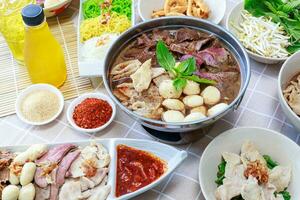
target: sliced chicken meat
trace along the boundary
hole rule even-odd
[[[270,173],[269,178],[270,183],[274,185],[276,187],[276,191],[279,192],[283,191],[286,187],[287,188],[290,182],[291,178],[291,172],[292,170],[290,166],[276,166],[276,167],[272,169]]]
[[[242,187],[241,194],[244,200],[265,200],[262,188],[258,185],[258,181],[254,178],[250,176]]]
[[[255,145],[251,142],[249,141],[245,141],[247,142],[243,143],[241,150],[241,159],[245,167],[251,162],[259,161],[262,165],[266,167],[266,162],[262,155],[260,154]]]

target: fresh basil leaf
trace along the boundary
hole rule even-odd
[[[166,70],[170,72],[172,72],[172,68],[174,68],[176,63],[174,56],[172,54],[167,47],[163,41],[158,41],[157,45],[156,46],[156,54],[157,60],[160,66]]]
[[[173,80],[173,85],[177,91],[182,90],[187,84],[187,80],[182,78],[175,78],[177,79]]]
[[[189,58],[185,60],[180,63],[176,68],[177,71],[183,75],[187,76],[192,74],[192,73],[196,71],[196,62],[195,58]]]
[[[216,81],[203,78],[201,78],[195,75],[190,75],[192,76],[185,76],[181,77],[198,83],[208,84],[212,84],[212,85],[216,84]]]

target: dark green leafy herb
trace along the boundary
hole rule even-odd
[[[174,73],[174,68],[176,63],[175,59],[169,50],[166,46],[162,41],[160,41],[157,43],[156,50],[156,54],[157,60],[160,66],[162,67],[169,72]]]
[[[187,83],[187,80],[182,78],[176,78],[175,80],[174,78],[173,84],[177,91],[178,90],[179,90],[185,87]]]
[[[189,58],[183,61],[176,66],[176,60],[163,41],[159,41],[157,44],[156,49],[156,54],[157,60],[160,66],[170,73],[171,75],[174,79],[173,84],[176,89],[176,90],[180,90],[184,88],[187,84],[187,80],[190,80],[198,83],[209,84],[215,84],[216,82],[212,80],[201,78],[192,74],[197,70],[196,66],[196,62],[195,58]]]
[[[257,17],[264,16],[271,17],[275,23],[280,23],[283,27],[286,32],[291,36],[290,40],[291,44],[287,49],[289,53],[293,53],[300,50],[300,0],[293,0],[285,2],[281,0],[245,0],[245,9],[253,15]]]
[[[270,169],[272,169],[277,166],[278,166],[278,163],[272,159],[269,155],[263,155],[263,157],[267,163],[267,167]]]
[[[222,158],[221,162],[218,166],[217,179],[216,178],[215,183],[219,186],[223,184],[223,180],[225,177],[225,173],[226,161]]]
[[[277,193],[276,191],[274,194],[276,198],[278,194],[281,194],[283,196],[284,200],[290,200],[291,199],[291,195],[290,194],[287,190],[287,188],[284,189],[286,190]]]

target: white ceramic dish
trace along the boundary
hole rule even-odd
[[[107,95],[100,93],[88,93],[80,96],[73,100],[69,106],[67,112],[67,119],[68,121],[74,129],[78,131],[83,132],[91,133],[98,132],[104,129],[110,124],[111,124],[116,114],[116,107],[114,103]],[[109,121],[105,124],[97,128],[91,129],[85,129],[78,126],[76,124],[73,119],[73,113],[76,106],[86,99],[87,98],[96,98],[100,99],[105,100],[109,103],[112,108],[112,115]]]
[[[16,101],[15,107],[16,113],[19,119],[24,122],[31,125],[35,125],[38,126],[47,124],[55,120],[60,114],[63,110],[64,106],[64,98],[62,93],[55,87],[51,85],[47,84],[35,84],[28,87],[19,94]],[[47,90],[55,94],[56,94],[59,99],[59,103],[60,103],[58,112],[50,119],[43,122],[34,122],[30,121],[23,117],[23,115],[21,112],[21,104],[24,98],[29,94],[34,91],[38,91],[36,90]]]
[[[112,159],[111,160],[109,168],[108,183],[112,188],[111,192],[107,200],[122,200],[129,199],[141,194],[146,191],[156,186],[168,176],[187,156],[187,152],[178,150],[176,148],[160,143],[152,141],[145,140],[125,139],[104,139],[94,140],[98,143],[103,144],[108,151]],[[115,195],[116,187],[116,173],[117,163],[116,146],[121,144],[136,148],[142,150],[150,152],[167,162],[168,167],[166,173],[158,179],[152,183],[136,191],[122,196],[117,198]],[[9,149],[14,152],[18,152],[26,150],[29,147],[25,146],[13,146],[9,147],[2,147]],[[83,147],[90,144],[89,140],[84,142],[72,142],[72,143]],[[57,144],[53,144],[48,146],[58,145]]]
[[[281,105],[283,111],[287,117],[298,130],[300,131],[300,117],[295,114],[286,101],[283,95],[283,91],[287,86],[287,85],[291,79],[295,76],[300,73],[300,52],[297,52],[287,59],[286,61],[283,65],[279,73],[278,80],[278,91],[279,101]]]
[[[83,77],[102,77],[103,68],[105,56],[103,58],[95,59],[85,59],[81,54],[83,45],[84,44],[80,42],[80,25],[83,20],[84,20],[83,15],[82,8],[82,4],[87,0],[80,0],[80,4],[78,20],[77,29],[77,47],[78,61],[79,75]],[[135,24],[135,17],[134,0],[132,0],[132,15],[131,20],[132,28]]]
[[[300,199],[300,192],[299,188],[300,182],[300,147],[286,136],[271,130],[260,128],[236,128],[225,132],[215,138],[206,148],[201,157],[199,169],[199,180],[205,200],[215,200],[215,196],[214,196],[217,186],[215,182],[216,176],[218,170],[217,167],[221,160],[221,152],[227,151],[228,152],[239,153],[242,145],[247,140],[253,141],[261,153],[269,155],[275,160],[284,165],[288,165],[291,164],[292,168],[292,178],[288,189],[293,199]]]
[[[242,2],[233,7],[233,8],[229,13],[226,20],[226,29],[227,29],[235,35],[236,31],[233,27],[232,24],[236,25],[240,24],[240,23],[242,19],[241,15],[241,11],[244,10],[244,3]],[[247,52],[251,58],[258,62],[268,64],[274,64],[282,62],[283,62],[288,58],[271,58],[262,56],[251,51],[247,49],[246,50]]]
[[[71,4],[72,0],[61,0],[59,3],[55,4],[54,5],[47,8],[44,8],[44,13],[46,17],[50,17],[55,16],[61,13]]]
[[[143,21],[147,21],[151,19],[152,19],[151,16],[153,12],[161,9],[165,7],[164,6],[165,0],[150,0],[152,1],[146,0],[139,0],[138,3],[138,11]],[[204,1],[209,7],[211,11],[208,20],[217,24],[219,24],[223,18],[225,14],[226,8],[226,1],[222,0],[204,0]]]

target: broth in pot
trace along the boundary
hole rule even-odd
[[[194,29],[186,28],[170,30],[156,29],[150,32],[143,34],[132,41],[123,49],[116,59],[110,72],[109,77],[113,93],[122,104],[137,114],[147,118],[176,123],[194,121],[206,118],[214,115],[225,110],[228,106],[239,94],[241,82],[240,68],[234,56],[228,49],[224,43],[214,36]]]

